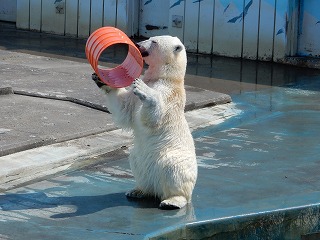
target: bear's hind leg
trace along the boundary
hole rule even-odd
[[[126,193],[125,195],[129,198],[135,198],[139,199],[147,197],[147,196],[142,190],[138,189],[133,189],[127,192]]]
[[[159,206],[160,209],[167,210],[180,209],[184,207],[187,203],[187,201],[185,197],[183,196],[175,196],[171,197],[162,201]]]

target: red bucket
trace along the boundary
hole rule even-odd
[[[143,59],[140,52],[133,42],[131,41],[125,33],[118,29],[113,27],[103,27],[98,29],[90,35],[86,43],[85,52],[86,50],[86,56],[88,60],[95,72],[103,82],[112,87],[117,88],[125,87],[130,86],[134,79],[140,77],[143,67]],[[125,59],[122,64],[114,68],[108,69],[101,69],[98,67],[98,63],[100,56],[105,49],[114,44],[128,44],[128,53]]]

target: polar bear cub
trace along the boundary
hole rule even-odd
[[[133,130],[133,147],[130,151],[129,158],[130,166],[136,181],[136,187],[125,194],[129,198],[140,198],[154,196],[162,200],[158,208],[165,209],[171,209],[182,208],[190,201],[197,177],[197,166],[194,142],[185,117],[184,112],[186,97],[184,86],[184,80],[187,62],[185,47],[177,37],[165,36],[157,36],[141,42],[137,45],[148,67],[142,79],[136,79],[130,88],[123,88],[115,89],[105,85],[93,73],[93,78],[97,84],[106,94],[108,108],[117,124],[123,128]]]

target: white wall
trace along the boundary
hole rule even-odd
[[[301,8],[300,12],[301,20],[299,28],[299,43],[298,54],[304,56],[320,57],[320,40],[319,42],[320,36],[320,0],[306,0],[301,3]]]
[[[15,0],[0,0],[0,21],[3,21],[16,22],[16,15],[17,1]]]
[[[138,29],[137,20],[138,14],[139,0],[59,0],[17,0],[17,20],[16,24],[18,28],[27,29],[64,35],[66,35],[87,38],[93,31],[102,26],[114,26],[126,32],[129,36],[137,34]]]
[[[268,61],[282,61],[289,52],[287,45],[290,37],[294,36],[294,31],[288,31],[287,27],[289,21],[296,21],[297,16],[293,14],[298,11],[297,0],[196,0],[187,0],[183,1],[177,0],[170,0],[170,10],[169,17],[171,22],[174,16],[180,16],[184,19],[182,29],[169,24],[169,34],[179,36],[184,42],[189,51],[201,53],[212,53],[217,55],[250,59],[256,59]]]
[[[179,37],[184,43],[188,51],[193,52],[257,60],[283,62],[286,56],[309,55],[316,57],[320,56],[320,41],[318,41],[320,33],[320,1],[316,0],[59,0],[17,0],[17,28],[27,29],[86,38],[96,29],[102,26],[114,26],[121,29],[130,36],[138,35],[140,29],[140,35],[148,37],[155,35],[169,34]],[[159,29],[147,31],[145,27],[147,24],[160,27]],[[299,14],[301,4],[301,17],[299,25]]]
[[[159,1],[161,0],[140,0],[139,19],[139,32],[140,36],[147,37],[158,35],[168,35],[169,10],[169,1],[165,0]]]

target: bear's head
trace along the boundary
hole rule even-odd
[[[136,44],[139,49],[146,64],[150,67],[159,67],[169,65],[174,68],[178,68],[185,71],[187,60],[186,51],[184,46],[179,39],[179,38],[166,35],[162,36],[158,36],[152,37],[147,40],[140,42]]]

